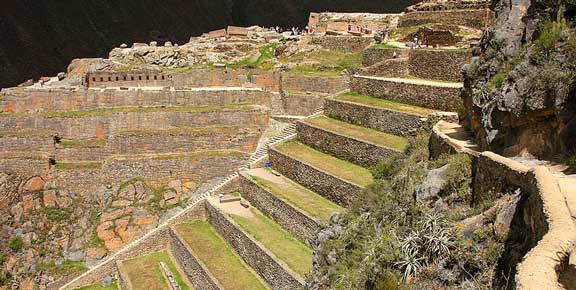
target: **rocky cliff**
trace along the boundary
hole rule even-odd
[[[301,0],[279,1],[255,0],[231,0],[197,1],[172,0],[168,1],[151,0],[137,1],[92,1],[88,0],[76,1],[35,1],[29,0],[21,1],[11,0],[3,2],[0,14],[0,34],[2,38],[0,45],[0,87],[12,86],[31,78],[37,78],[43,74],[52,75],[64,70],[72,59],[80,57],[106,56],[110,49],[122,43],[157,41],[170,40],[174,42],[187,42],[190,36],[196,35],[231,24],[240,25],[260,25],[305,26],[309,11],[330,11],[397,12],[401,11],[412,1],[378,1],[374,0],[357,2],[338,0],[325,0],[319,1]]]
[[[465,89],[463,95],[467,110],[467,120],[479,143],[484,150],[491,150],[511,156],[527,153],[543,159],[564,159],[574,154],[574,145],[576,141],[576,93],[575,88],[576,38],[573,25],[575,9],[574,1],[495,1],[494,6],[497,16],[496,24],[485,32],[476,56],[471,64],[465,67]]]

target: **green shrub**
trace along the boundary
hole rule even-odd
[[[17,252],[21,250],[23,246],[23,242],[21,237],[17,236],[13,236],[9,241],[9,247],[13,252]]]
[[[445,191],[446,195],[454,195],[458,197],[460,201],[470,201],[471,199],[472,170],[471,164],[472,164],[470,157],[466,154],[458,154],[448,157],[448,167],[446,172],[447,182],[447,186]]]
[[[569,157],[566,163],[568,166],[567,173],[570,174],[576,174],[576,154],[574,154],[570,157]]]

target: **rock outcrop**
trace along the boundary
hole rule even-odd
[[[519,1],[496,1],[495,6],[497,19],[493,27],[485,31],[477,56],[472,63],[464,68],[465,78],[464,100],[467,110],[467,120],[482,150],[491,150],[509,156],[527,153],[545,159],[550,159],[573,154],[576,137],[576,94],[574,78],[576,55],[576,45],[573,28],[567,23],[574,13],[574,6],[567,3],[554,4],[525,0]]]

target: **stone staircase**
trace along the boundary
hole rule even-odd
[[[312,251],[310,247],[322,225],[327,223],[334,213],[344,211],[361,191],[374,181],[369,168],[381,161],[387,160],[403,153],[408,144],[408,137],[413,136],[429,117],[446,108],[445,103],[412,101],[419,96],[405,96],[406,91],[395,89],[389,90],[383,95],[367,95],[371,91],[353,88],[351,92],[343,92],[327,99],[323,111],[318,111],[310,117],[298,121],[285,128],[278,136],[271,138],[257,149],[248,166],[241,168],[238,176],[234,176],[229,180],[238,180],[228,195],[241,197],[238,201],[224,201],[213,195],[207,196],[200,214],[169,227],[169,242],[164,251],[170,259],[164,262],[171,270],[180,289],[279,289],[284,290],[305,289],[305,274],[312,268]],[[430,86],[441,96],[450,95],[460,85],[441,82],[419,82],[355,76],[368,86],[380,87],[383,82]],[[129,260],[120,262],[119,285],[124,289],[141,289],[127,282],[147,277],[144,267],[127,270]],[[156,279],[163,282],[157,289],[175,289],[157,272]],[[271,168],[257,168],[266,158],[267,154]],[[434,99],[435,95],[429,95],[427,99]]]

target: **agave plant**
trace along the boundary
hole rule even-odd
[[[403,270],[403,279],[406,280],[410,276],[419,272],[423,268],[423,264],[420,262],[424,259],[420,257],[419,258],[419,254],[417,250],[413,248],[410,248],[407,250],[402,249],[401,259],[393,264]]]

